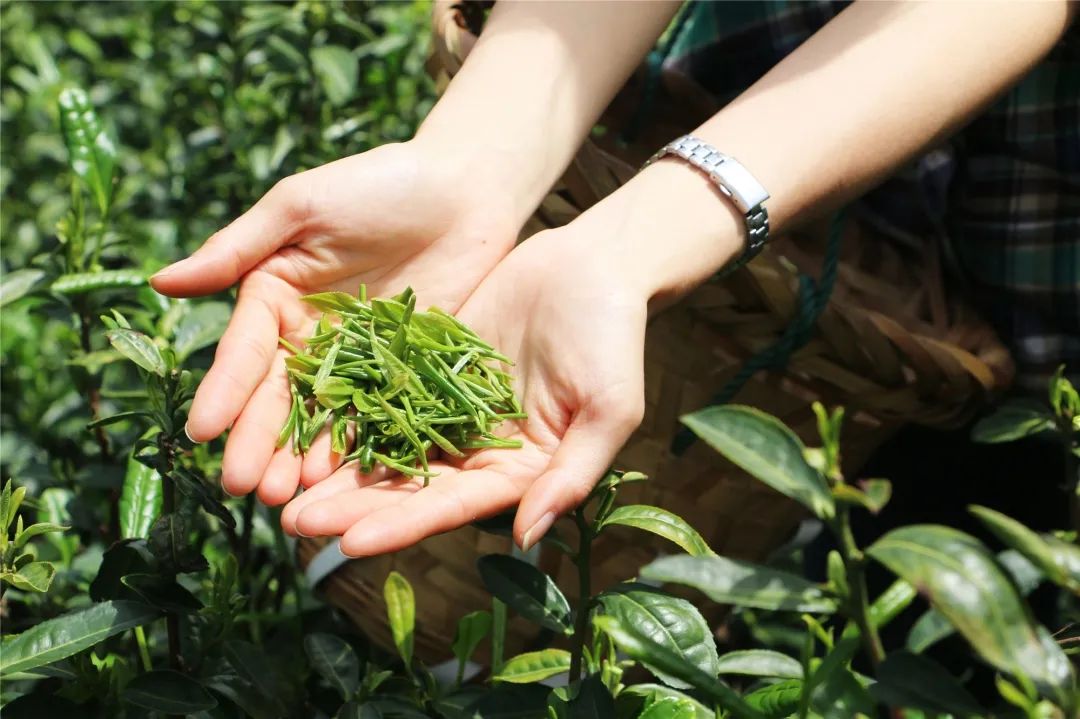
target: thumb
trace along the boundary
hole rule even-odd
[[[515,520],[514,535],[518,545],[526,551],[541,539],[558,517],[572,510],[585,500],[596,483],[609,468],[615,456],[642,419],[644,399],[640,396],[619,399],[579,414],[566,432],[545,472],[528,488],[519,504]]]
[[[177,297],[199,296],[221,291],[238,282],[241,277],[297,234],[309,215],[309,198],[306,181],[297,176],[292,176],[280,181],[253,206],[230,224],[213,235],[192,255],[165,268],[151,277],[150,282],[154,289],[162,294]]]

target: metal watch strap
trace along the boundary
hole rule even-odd
[[[736,266],[741,266],[758,254],[764,246],[769,234],[769,215],[763,204],[770,196],[751,174],[737,160],[720,152],[710,145],[691,135],[684,135],[661,148],[645,164],[643,168],[668,155],[676,155],[702,171],[724,195],[730,198],[745,218],[747,237],[743,254],[737,261]]]

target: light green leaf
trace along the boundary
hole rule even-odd
[[[115,349],[137,365],[149,372],[164,377],[166,372],[166,364],[160,350],[150,337],[140,332],[124,328],[117,328],[106,331],[106,336]]]
[[[888,480],[880,479],[861,480],[858,487],[848,484],[837,485],[833,489],[833,494],[836,500],[863,507],[872,513],[877,514],[883,509],[890,499],[892,490],[891,484]]]
[[[304,637],[304,648],[314,670],[328,682],[346,701],[354,697],[359,688],[360,676],[360,662],[353,648],[344,640],[334,635],[326,633],[312,633]]]
[[[803,679],[803,668],[800,662],[793,658],[776,651],[761,649],[730,651],[718,659],[718,674],[727,674],[788,679]]]
[[[13,637],[3,645],[3,651],[0,657],[0,676],[27,670],[57,661],[77,653],[127,629],[150,622],[159,616],[158,610],[143,604],[127,601],[108,601],[52,619],[46,620],[22,633]]]
[[[129,269],[122,269],[66,274],[58,277],[50,284],[50,291],[64,295],[78,295],[100,290],[106,290],[139,287],[146,285],[146,277],[141,271]]]
[[[698,436],[736,465],[774,489],[808,507],[820,518],[827,519],[835,515],[834,501],[822,475],[804,460],[805,447],[799,438],[776,418],[753,408],[736,405],[712,406],[681,418],[682,422]]]
[[[174,670],[155,670],[138,675],[124,688],[122,697],[124,701],[133,705],[170,715],[188,715],[202,711],[208,711],[217,706],[217,701],[195,680]]]
[[[1054,429],[1055,421],[1047,408],[1030,400],[1015,400],[1003,404],[990,415],[979,420],[972,430],[972,440],[982,443],[1006,443]]]
[[[1068,659],[1046,630],[1034,621],[1011,581],[982,544],[972,537],[954,529],[936,525],[912,525],[891,531],[872,545],[867,554],[919,589],[936,609],[969,641],[982,658],[994,666],[1009,673],[1028,676],[1048,695],[1061,698],[1073,691],[1074,678]]]
[[[878,682],[869,689],[874,698],[890,707],[919,709],[934,714],[950,714],[959,717],[984,716],[986,713],[971,694],[942,666],[931,659],[904,651],[897,651],[888,655],[878,668],[876,676]]]
[[[1000,541],[1019,552],[1036,566],[1052,581],[1068,589],[1076,594],[1080,594],[1080,547],[1063,541],[1049,534],[1039,535],[1019,522],[1001,513],[985,507],[973,506],[969,509]]]
[[[415,601],[412,587],[402,575],[395,571],[391,571],[384,585],[384,596],[387,606],[389,622],[395,645],[406,665],[411,664],[413,652],[415,620]]]
[[[718,673],[717,651],[712,633],[706,621],[689,601],[668,595],[653,588],[638,584],[624,584],[601,594],[598,599],[605,615],[615,617],[624,626],[634,626],[636,631],[682,660],[713,676]],[[660,668],[646,663],[647,667],[665,683],[680,689],[690,688],[683,680],[666,673]]]
[[[526,562],[506,555],[493,554],[480,557],[477,565],[483,582],[490,593],[527,619],[559,633],[571,634],[570,607],[568,601],[550,577]]]
[[[569,672],[571,661],[571,653],[565,650],[552,648],[518,655],[507,660],[497,675],[493,676],[493,680],[498,681],[521,684],[538,682],[556,675]]]
[[[177,357],[177,362],[181,363],[196,352],[215,343],[219,340],[228,324],[231,314],[231,306],[224,302],[205,302],[194,306],[191,310],[184,314],[177,325],[172,345]]]
[[[778,719],[792,715],[798,710],[803,690],[803,680],[787,680],[773,684],[767,685],[750,693],[745,696],[746,702],[770,719]]]
[[[715,712],[705,706],[695,699],[677,690],[662,684],[650,683],[640,683],[625,687],[620,693],[620,698],[624,695],[644,697],[646,706],[651,702],[657,702],[667,699],[675,699],[680,705],[688,703],[695,712],[689,715],[689,719],[715,719]]]
[[[329,101],[336,106],[344,105],[356,92],[359,75],[359,66],[356,56],[347,48],[336,45],[327,45],[314,48],[311,52],[311,60],[316,74]]]
[[[57,532],[62,532],[67,530],[71,527],[46,522],[42,522],[29,526],[19,533],[14,542],[15,548],[21,548],[31,539],[37,536]]]
[[[649,704],[642,713],[638,715],[638,719],[695,719],[697,715],[696,705],[688,700],[674,697],[664,697]]]
[[[693,556],[702,556],[715,554],[703,538],[683,519],[677,515],[661,508],[645,505],[627,505],[616,508],[604,521],[600,529],[613,525],[629,526],[653,533],[674,543]]]
[[[35,268],[24,268],[15,271],[5,272],[0,280],[0,308],[7,306],[26,295],[37,287],[44,279],[46,275],[45,271]]]
[[[119,520],[122,539],[137,538],[147,539],[151,527],[161,513],[163,498],[163,484],[157,471],[138,461],[133,454],[128,457],[125,479],[119,503]]]
[[[21,590],[42,593],[47,592],[55,575],[56,569],[51,563],[42,561],[33,561],[21,567],[17,571],[0,573],[0,578]]]
[[[490,612],[479,610],[467,614],[460,619],[458,623],[452,645],[452,651],[462,667],[469,659],[483,640],[490,632],[492,624],[492,616]]]
[[[707,557],[695,557],[678,555],[659,558],[642,569],[639,576],[649,580],[687,585],[697,589],[716,602],[763,609],[820,613],[831,613],[837,610],[837,600],[818,585],[793,574],[749,563],[717,556]]]
[[[104,216],[108,211],[113,193],[113,179],[117,154],[115,145],[104,129],[86,93],[81,88],[67,88],[61,92],[58,99],[61,125],[68,151],[71,170],[83,181],[95,199],[100,213]]]

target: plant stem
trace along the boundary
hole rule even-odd
[[[149,652],[147,641],[143,627],[138,626],[134,628],[134,632],[143,668],[146,672],[152,671],[153,668]]]
[[[588,619],[591,602],[591,545],[594,538],[593,530],[580,508],[574,511],[574,518],[579,530],[579,542],[578,551],[574,558],[578,571],[579,582],[577,612],[571,650],[570,681],[580,679],[585,638],[589,626]]]
[[[850,522],[850,513],[848,507],[840,507],[838,511],[836,531],[840,541],[839,550],[847,573],[850,595],[848,599],[848,610],[859,629],[867,652],[873,665],[877,667],[884,658],[885,654],[877,629],[869,618],[869,600],[865,577],[865,557],[856,544]]]
[[[501,671],[503,663],[507,617],[507,606],[500,600],[493,597],[492,602],[492,611],[491,674],[496,675]]]
[[[175,486],[170,473],[173,465],[172,448],[167,441],[159,441],[159,450],[167,459],[166,471],[161,473],[163,494],[162,503],[162,517],[175,513],[176,507]],[[180,634],[179,617],[176,611],[166,611],[166,624],[170,667],[178,672],[182,670],[180,643]],[[175,580],[175,571],[171,570],[166,573],[169,579]]]

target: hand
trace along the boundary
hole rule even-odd
[[[502,425],[503,434],[523,441],[522,449],[484,449],[459,462],[433,462],[433,469],[441,473],[422,489],[422,481],[376,473],[362,477],[355,464],[347,465],[291,502],[281,514],[285,531],[306,536],[342,535],[341,550],[349,556],[368,556],[402,549],[422,539],[498,513],[520,503],[514,530],[518,543],[526,547],[538,541],[557,517],[582,502],[641,419],[644,405],[643,356],[648,294],[626,280],[600,252],[569,228],[540,234],[524,242],[494,269],[460,310],[460,318],[515,361],[516,388],[529,419]]]
[[[486,192],[483,175],[473,163],[467,176],[460,176],[466,163],[443,161],[414,142],[377,148],[282,180],[247,212],[210,238],[196,253],[153,276],[151,285],[166,296],[185,297],[214,293],[240,282],[237,305],[210,369],[196,392],[186,428],[193,441],[207,441],[231,426],[222,465],[222,485],[231,495],[245,494],[255,489],[266,504],[281,504],[294,496],[299,479],[310,485],[337,469],[340,459],[331,452],[328,435],[320,438],[304,458],[294,455],[290,447],[275,449],[276,439],[289,411],[289,391],[278,336],[301,344],[320,314],[299,299],[305,294],[332,289],[355,294],[364,282],[372,294],[391,294],[412,285],[421,302],[455,310],[513,245],[518,228],[511,211],[499,205],[500,193]]]

